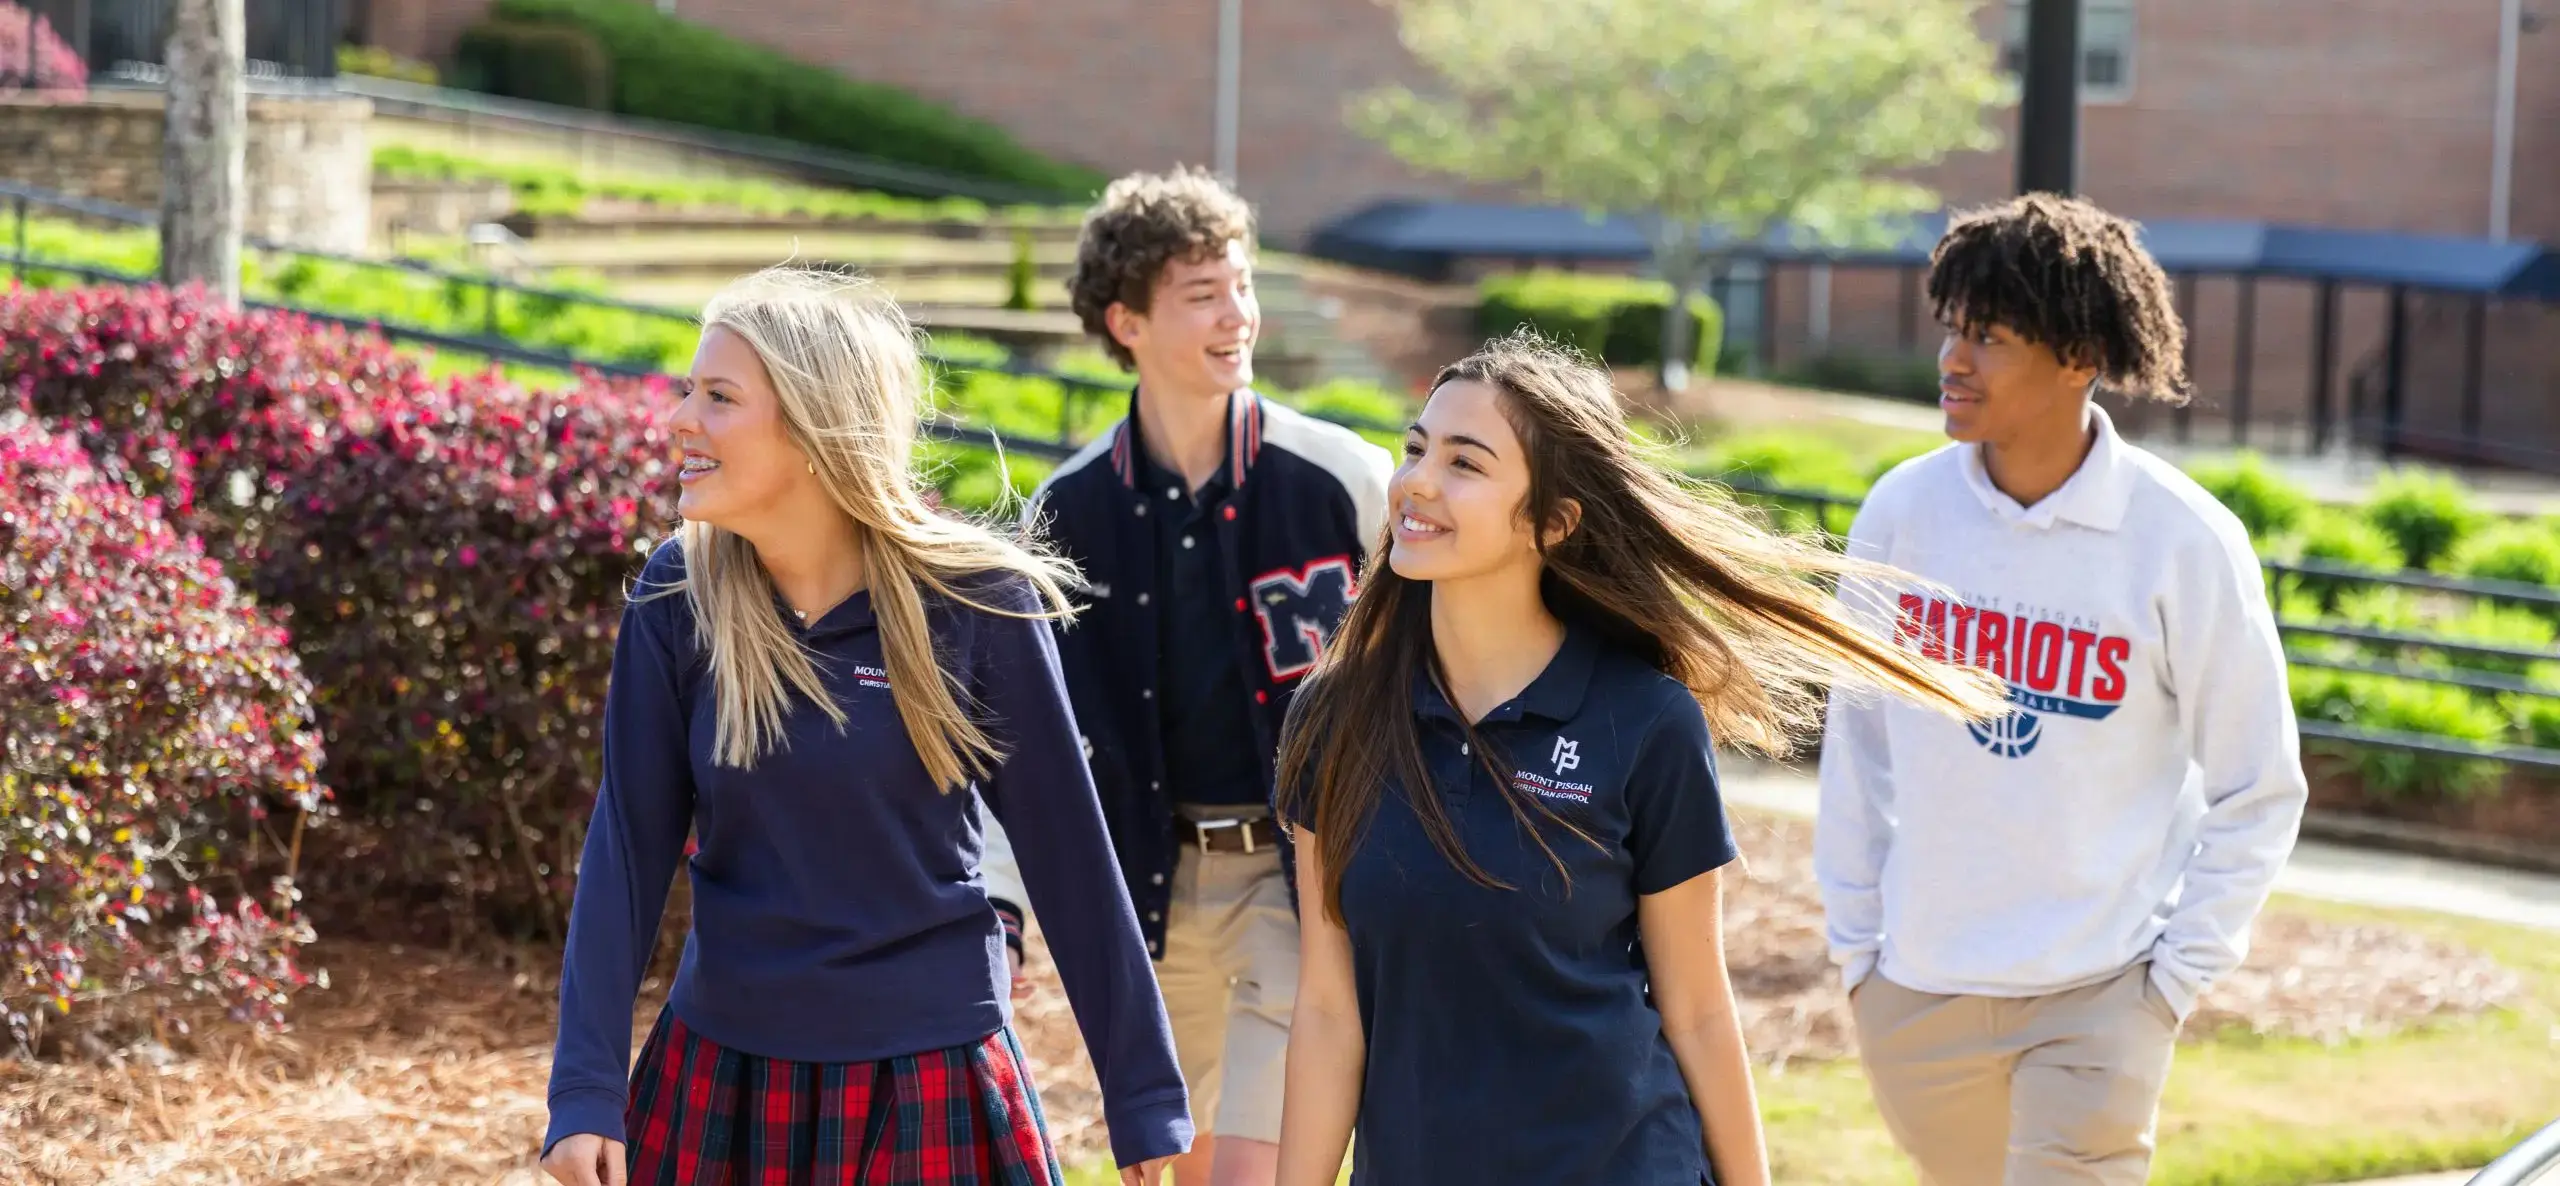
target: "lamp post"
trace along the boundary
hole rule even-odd
[[[2079,117],[2080,0],[2027,0],[2027,21],[2023,49],[2023,81],[2017,150],[2017,184],[2019,192],[2076,193]]]

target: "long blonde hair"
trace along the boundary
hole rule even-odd
[[[1002,755],[963,701],[964,681],[944,663],[927,622],[925,593],[993,614],[1057,619],[1071,614],[1066,591],[1082,582],[1073,566],[1028,536],[1008,536],[982,522],[941,513],[925,501],[914,471],[914,444],[928,398],[916,332],[901,309],[867,280],[815,268],[773,267],[734,282],[710,298],[700,315],[705,332],[716,327],[737,334],[761,358],[777,395],[785,430],[808,457],[832,502],[858,525],[864,571],[896,705],[917,754],[936,785],[945,792],[985,774]],[[810,652],[775,610],[776,589],[746,538],[709,524],[688,521],[677,532],[686,564],[682,586],[695,618],[716,691],[716,760],[745,769],[780,742],[795,689],[843,730],[848,716],[826,691]],[[988,582],[970,579],[989,573],[1017,574],[1035,590],[1040,605],[1030,613],[982,602]]]

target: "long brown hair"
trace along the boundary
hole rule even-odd
[[[1432,387],[1467,379],[1495,388],[1529,463],[1529,487],[1521,513],[1528,524],[1556,524],[1568,499],[1581,511],[1575,529],[1551,546],[1540,538],[1542,598],[1553,613],[1643,657],[1690,688],[1720,742],[1779,757],[1819,726],[1825,689],[1837,681],[1869,684],[1963,719],[1989,719],[2006,710],[2000,686],[1986,672],[1932,660],[1858,624],[1869,607],[1841,605],[1819,581],[1860,577],[1853,589],[1911,587],[1916,577],[1839,554],[1816,537],[1781,534],[1762,527],[1723,490],[1676,476],[1648,462],[1632,438],[1606,372],[1524,331],[1442,369]],[[1388,562],[1391,528],[1373,542],[1356,598],[1329,647],[1293,700],[1279,753],[1277,805],[1283,820],[1315,829],[1324,866],[1325,909],[1339,921],[1341,877],[1388,783],[1400,784],[1434,845],[1474,882],[1502,887],[1467,856],[1424,768],[1411,706],[1418,672],[1438,676],[1427,583],[1401,579]],[[1464,721],[1471,745],[1522,823],[1553,814],[1530,796],[1512,791],[1500,760]]]

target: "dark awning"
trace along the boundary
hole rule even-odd
[[[2245,221],[2164,219],[2143,223],[2144,243],[2170,272],[2285,277],[2560,302],[2560,257],[2541,244],[2444,235],[2295,226]],[[1310,239],[1312,255],[1420,275],[1445,275],[1453,263],[1468,258],[1544,260],[1641,261],[1651,254],[1639,226],[1625,218],[1594,219],[1574,209],[1455,201],[1387,200],[1322,225]],[[1830,249],[1798,245],[1787,231],[1773,232],[1747,254],[1777,262],[1829,261],[1850,266],[1923,266],[1947,219],[1942,213],[1916,217],[1897,241],[1876,248]]]

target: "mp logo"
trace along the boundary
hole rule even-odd
[[[1552,761],[1557,775],[1561,775],[1579,767],[1578,743],[1558,736],[1552,755]]]

